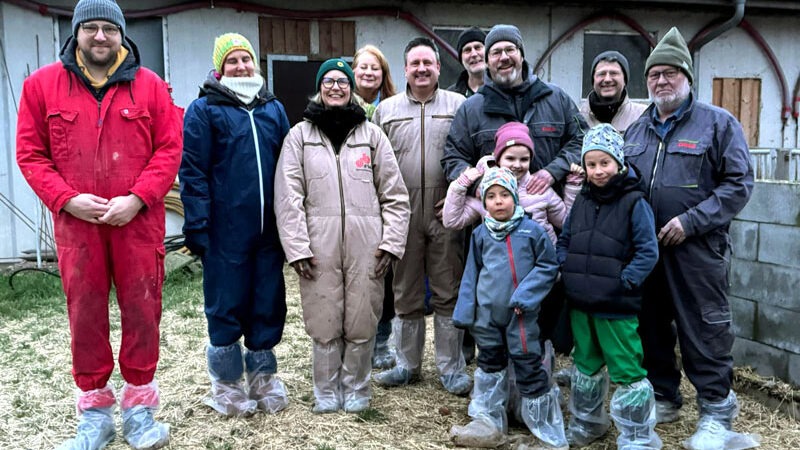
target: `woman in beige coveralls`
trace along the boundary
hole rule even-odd
[[[368,407],[370,398],[369,377],[376,326],[382,311],[383,277],[391,262],[403,256],[410,213],[408,195],[389,141],[378,127],[367,121],[360,100],[353,92],[354,75],[347,63],[339,59],[331,59],[322,64],[316,79],[317,92],[304,112],[304,120],[293,127],[285,139],[278,163],[275,185],[275,208],[281,241],[288,261],[300,276],[300,289],[305,327],[313,342],[313,378],[315,401],[314,412],[361,411]]]

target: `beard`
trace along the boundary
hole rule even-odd
[[[101,67],[108,67],[116,60],[118,52],[114,52],[112,48],[105,57],[98,57],[93,54],[90,48],[87,52],[83,49],[80,49],[81,55],[85,63],[91,65]]]
[[[512,86],[517,82],[520,77],[520,69],[517,67],[515,67],[509,75],[502,75],[498,73],[494,73],[492,76],[493,81],[500,86],[508,87]]]
[[[690,87],[688,79],[684,79],[682,85],[672,94],[662,97],[656,96],[653,92],[648,89],[649,97],[650,101],[655,104],[659,112],[673,112],[688,98],[690,91]]]

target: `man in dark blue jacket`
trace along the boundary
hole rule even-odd
[[[684,370],[697,391],[700,419],[697,431],[688,442],[689,448],[721,448],[725,441],[737,434],[730,431],[737,409],[736,397],[731,388],[733,372],[731,317],[727,297],[730,246],[728,232],[730,222],[748,201],[753,187],[753,176],[748,149],[741,126],[731,114],[724,110],[696,100],[689,89],[693,79],[692,60],[684,40],[676,28],[671,28],[646,61],[645,75],[652,104],[625,132],[625,158],[640,169],[654,215],[659,246],[659,262],[644,286],[639,332],[642,338],[644,353],[644,366],[656,393],[658,422],[676,421],[682,400],[679,390],[680,373],[674,350],[677,334]]]

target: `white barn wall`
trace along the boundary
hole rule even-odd
[[[214,36],[233,30],[242,33],[258,48],[258,14],[237,12],[227,8],[209,8],[167,15],[165,19],[169,78],[176,104],[185,108],[197,96],[198,88],[210,70]],[[728,32],[705,46],[695,57],[698,74],[695,89],[701,101],[711,101],[713,77],[756,77],[762,80],[759,147],[797,146],[797,130],[792,119],[782,140],[781,131],[779,86],[767,59],[744,31],[738,28]],[[430,27],[475,25],[485,27],[498,23],[510,23],[519,26],[524,39],[526,59],[533,65],[554,39],[576,23],[597,11],[593,8],[528,6],[491,7],[473,4],[403,2],[398,4],[404,10],[412,12]],[[51,18],[2,2],[2,34],[15,95],[19,97],[27,63],[33,70],[37,66],[34,34],[39,36],[39,66],[51,62],[56,52]],[[393,17],[372,16],[341,19],[356,21],[356,47],[371,43],[380,47],[387,56],[396,86],[402,91],[405,85],[402,53],[406,42],[423,33],[407,22]],[[793,88],[800,69],[800,46],[796,46],[796,15],[746,16],[770,45],[783,66],[789,88]],[[584,29],[559,46],[538,75],[562,88],[578,103],[585,92],[581,92]],[[687,40],[714,18],[729,14],[691,13],[661,9],[657,10],[622,10],[648,30],[661,36],[676,23]],[[37,213],[35,197],[19,173],[12,150],[0,153],[0,189],[31,217]],[[34,246],[34,234],[12,218],[8,209],[0,206],[0,236],[12,238],[0,240],[0,259],[17,256],[20,251]],[[16,114],[7,83],[2,79],[0,106],[0,139],[6,149],[13,149]],[[630,31],[626,24],[605,20],[590,25],[587,30],[610,31]],[[330,8],[330,3],[319,1],[302,5],[307,10]],[[358,7],[361,3],[353,1],[340,8]]]
[[[15,152],[15,135],[17,119],[16,109],[24,80],[28,73],[53,61],[57,50],[53,30],[53,19],[3,2],[0,6],[2,14],[2,37],[5,60],[8,64],[8,72],[13,90],[13,95],[9,88],[6,72],[2,71],[0,91],[0,141],[3,149],[0,153],[0,191],[25,214],[35,221],[40,212],[38,208],[37,198],[24,179],[16,163]],[[21,251],[35,248],[35,234],[13,215],[7,206],[0,205],[0,261],[18,256]],[[37,58],[37,35],[38,37],[38,61]]]

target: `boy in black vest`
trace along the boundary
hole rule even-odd
[[[638,322],[637,315],[641,308],[641,284],[657,263],[658,251],[653,214],[644,197],[644,191],[637,169],[624,163],[623,138],[610,124],[600,124],[585,134],[581,156],[581,164],[586,173],[586,181],[565,223],[557,245],[557,251],[568,301],[575,346],[573,356],[576,367],[571,378],[570,410],[572,415],[566,435],[571,446],[584,446],[605,434],[610,425],[603,403],[609,387],[609,378],[619,385],[611,400],[611,415],[620,433],[617,442],[619,448],[636,448],[659,449],[663,444],[653,429],[656,425],[654,392],[642,366],[643,355],[641,342],[637,332]],[[603,366],[608,366],[608,374],[603,370]]]

